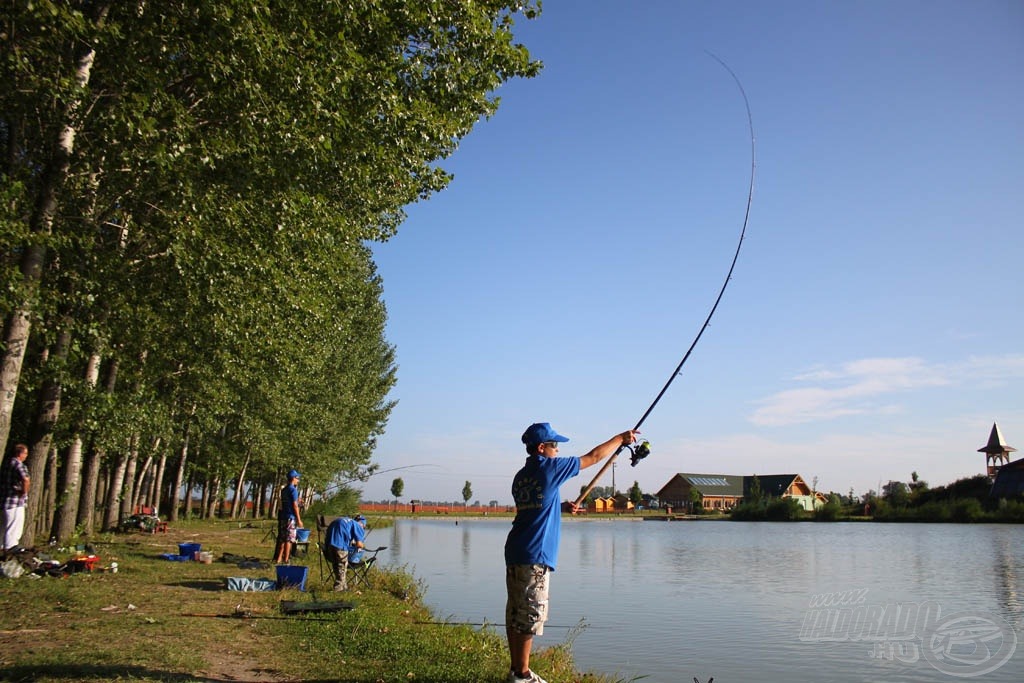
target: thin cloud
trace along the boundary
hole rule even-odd
[[[919,358],[871,358],[852,361],[835,368],[819,367],[794,377],[793,381],[816,385],[782,391],[759,401],[759,406],[749,418],[757,426],[782,426],[831,420],[841,417],[856,415],[891,414],[901,412],[899,404],[893,402],[892,395],[924,388],[953,387],[968,381],[1004,382],[1011,378],[1024,376],[1024,356],[973,357],[957,364],[930,364]]]

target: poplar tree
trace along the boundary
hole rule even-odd
[[[92,511],[77,511],[85,468],[85,500],[119,507],[100,516],[107,527],[126,511],[125,500],[169,501],[168,515],[176,515],[182,482],[229,481],[245,468],[254,488],[266,489],[292,465],[322,483],[366,465],[392,406],[386,397],[396,378],[394,350],[384,338],[386,313],[367,242],[390,239],[404,219],[404,206],[443,190],[451,178],[439,165],[480,120],[497,111],[496,90],[506,79],[535,76],[540,66],[512,36],[515,18],[537,16],[537,7],[510,2],[441,2],[437,0],[311,0],[303,3],[227,0],[116,3],[39,1],[6,3],[0,11],[4,88],[0,90],[0,139],[5,153],[0,168],[0,309],[7,323],[0,376],[0,447],[5,448],[10,431],[31,442],[30,471],[42,483],[46,457],[57,447],[65,494],[59,499],[33,487],[30,517],[51,498],[63,507],[55,535],[67,536],[78,519],[92,525]]]

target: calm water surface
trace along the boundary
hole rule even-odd
[[[558,569],[553,575],[549,625],[535,643],[538,648],[565,641],[582,619],[587,626],[575,635],[573,650],[578,667],[658,683],[714,679],[718,683],[791,681],[894,682],[981,680],[1020,683],[1024,676],[1024,616],[1024,527],[1009,525],[945,525],[686,522],[566,520]],[[394,528],[378,531],[368,543],[389,545],[380,558],[392,566],[405,565],[426,583],[426,600],[440,619],[496,625],[503,634],[504,590],[503,546],[510,519],[449,519],[398,520]]]

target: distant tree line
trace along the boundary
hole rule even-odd
[[[751,494],[731,512],[730,519],[739,520],[788,521],[811,520],[821,521],[870,520],[885,522],[1024,522],[1024,499],[994,499],[990,496],[991,482],[986,474],[958,480],[950,484],[932,488],[913,471],[909,482],[891,481],[882,486],[881,494],[871,490],[858,500],[852,493],[845,498],[837,493],[830,493],[826,503],[812,513],[804,510],[792,499],[761,496],[759,487],[752,487]]]

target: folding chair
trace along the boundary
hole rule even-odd
[[[365,549],[352,551],[349,554],[346,575],[346,585],[350,588],[360,585],[368,589],[372,588],[369,571],[376,562],[377,553],[386,549],[385,545],[372,550]],[[318,515],[316,524],[317,534],[317,544],[321,583],[328,579],[333,584],[337,584],[338,578],[335,574],[334,564],[327,555],[326,532],[330,524],[336,517],[327,517],[323,515]],[[326,565],[326,573],[324,569]]]
[[[360,585],[368,589],[372,589],[370,571],[374,565],[377,559],[377,554],[381,551],[386,550],[387,546],[381,546],[374,549],[365,549],[354,551],[349,553],[348,571],[348,584],[351,589]]]
[[[318,515],[316,518],[317,542],[316,544],[318,552],[320,575],[321,583],[324,579],[324,569],[325,561],[328,569],[329,577],[333,582],[335,578],[332,564],[326,560],[324,553],[325,549],[324,544],[324,535],[329,523],[325,515]]]

